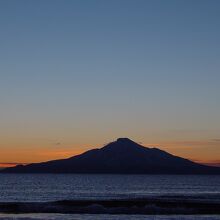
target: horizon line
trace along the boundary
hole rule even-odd
[[[39,162],[28,162],[30,163],[24,162],[26,163],[18,162],[0,162],[0,168],[5,168],[14,167],[18,165],[26,165],[34,163],[39,163],[46,162],[48,161],[43,161]],[[202,164],[204,165],[216,167],[220,167],[220,160],[216,161],[217,160],[209,161],[204,161],[193,159],[185,158],[196,163]],[[62,159],[66,159],[64,158],[59,158]],[[51,161],[54,159],[50,160]],[[76,156],[75,154],[74,156]],[[54,160],[56,160],[55,158]]]

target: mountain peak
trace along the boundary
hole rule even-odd
[[[130,142],[134,143],[135,142],[130,139],[125,137],[126,138],[118,138],[116,142],[118,142],[123,143],[121,142],[126,143],[132,143]]]
[[[136,150],[142,148],[148,149],[144,147],[128,138],[124,137],[126,138],[119,138],[115,141],[110,143],[103,147],[103,149],[108,150],[112,150],[114,149],[113,153],[120,152],[124,151],[124,153],[128,153],[128,149],[130,151]]]

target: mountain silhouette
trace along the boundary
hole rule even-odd
[[[46,162],[29,164],[30,165],[19,165],[15,167],[7,168],[2,171],[8,173],[89,173],[97,173],[120,174],[220,174],[220,168],[202,165],[180,157],[175,156],[157,148],[150,148],[142,146],[127,138],[120,138],[99,149],[93,149],[79,155],[64,159],[50,161]]]

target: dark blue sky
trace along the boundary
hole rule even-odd
[[[0,0],[0,99],[1,103],[0,120],[1,141],[0,146],[7,153],[6,147],[10,150],[16,148],[32,150],[40,146],[44,149],[49,149],[52,142],[62,142],[66,153],[70,149],[66,146],[94,145],[122,136],[127,136],[148,143],[159,143],[183,141],[206,141],[219,138],[220,128],[220,103],[219,99],[220,89],[220,1],[209,0],[205,1],[199,0],[186,1],[140,0],[111,0],[107,1],[85,0],[62,1],[50,0],[33,1],[27,0]],[[208,151],[214,153],[219,152],[218,145],[214,145],[216,149]],[[204,149],[204,155],[208,154]]]

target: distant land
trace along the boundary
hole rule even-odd
[[[14,167],[18,165],[26,165],[29,163],[20,163],[12,162],[14,163],[8,162],[10,163],[0,163],[0,169],[2,169],[10,167]]]
[[[119,138],[115,141],[110,143],[99,149],[93,149],[79,155],[68,158],[39,163],[34,163],[26,165],[19,165],[15,167],[10,167],[3,170],[0,172],[7,173],[83,173],[91,174],[96,173],[105,174],[220,174],[220,168],[200,164],[171,154],[157,148],[151,148],[145,147],[127,138]]]

